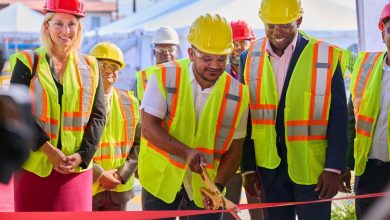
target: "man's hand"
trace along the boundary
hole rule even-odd
[[[345,193],[351,193],[351,172],[349,168],[345,168],[347,169],[340,175],[339,184],[339,191]]]
[[[315,191],[320,191],[319,198],[320,199],[328,199],[332,198],[337,194],[339,186],[339,182],[340,174],[333,172],[327,171],[323,171],[321,175],[319,177],[317,185],[315,189]]]
[[[245,189],[248,194],[255,198],[260,199],[260,194],[261,186],[259,178],[256,172],[248,174],[244,175],[243,176],[243,185]]]
[[[185,159],[191,171],[196,173],[201,174],[202,172],[202,170],[200,166],[204,166],[204,168],[207,164],[202,154],[196,150],[189,149],[186,153]]]
[[[202,193],[203,197],[203,201],[204,209],[209,210],[213,210],[214,205],[213,204],[212,199],[208,196],[206,194]]]
[[[101,186],[107,190],[110,190],[115,188],[121,183],[115,176],[115,175],[117,171],[115,168],[114,170],[110,170],[104,171],[100,177],[99,177],[98,181]]]

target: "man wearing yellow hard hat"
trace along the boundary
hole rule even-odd
[[[119,70],[125,67],[124,57],[120,48],[113,44],[108,42],[101,42],[94,46],[90,53],[93,56],[98,60],[99,70],[103,80],[105,105],[106,111],[106,124],[99,144],[96,152],[93,158],[93,211],[115,211],[126,210],[126,205],[129,200],[135,196],[132,190],[134,184],[134,174],[137,168],[137,163],[139,147],[139,135],[140,131],[139,124],[139,106],[138,99],[133,96],[131,92],[114,88],[115,81],[117,81]]]
[[[217,14],[205,14],[197,18],[191,25],[187,39],[191,46],[188,50],[189,59],[183,59],[163,64],[156,68],[148,83],[140,109],[143,123],[138,172],[141,185],[143,186],[142,197],[143,210],[177,210],[183,199],[187,201],[186,209],[210,209],[211,205],[201,193],[200,189],[205,186],[200,175],[202,168],[208,172],[210,178],[221,191],[238,168],[242,154],[242,146],[246,131],[248,96],[247,87],[231,77],[225,71],[228,56],[231,52],[233,47],[231,27],[226,19]],[[221,219],[221,213],[189,217],[189,219]]]
[[[244,185],[247,191],[256,196],[261,196],[263,202],[279,202],[304,201],[333,198],[337,193],[339,177],[344,168],[347,145],[347,115],[346,96],[339,59],[341,51],[336,47],[327,43],[316,40],[298,29],[302,22],[303,11],[299,0],[262,0],[259,15],[265,26],[266,38],[257,40],[251,44],[250,48],[240,56],[240,64],[243,82],[249,86],[250,100],[250,124],[245,144],[242,168],[244,175]],[[270,220],[295,220],[297,215],[299,220],[329,220],[331,215],[331,202],[324,202],[305,205],[270,208],[265,211]]]

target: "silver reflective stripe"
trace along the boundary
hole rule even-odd
[[[289,137],[294,136],[306,136],[304,137],[313,136],[325,136],[327,133],[327,125],[303,125],[293,126],[289,125],[291,126],[287,126],[287,130],[288,134]]]
[[[172,154],[168,154],[168,157],[174,161],[180,164],[181,164],[185,165],[186,163],[186,161],[182,158],[178,156]]]
[[[220,125],[220,129],[218,134],[215,135],[217,135],[215,141],[215,149],[216,151],[220,151],[224,149],[224,143],[228,143],[232,140],[228,140],[229,132],[230,134],[231,129],[234,129],[235,121],[234,122],[235,111],[239,111],[240,105],[241,104],[239,94],[240,90],[240,86],[239,82],[233,79],[231,79],[228,93],[226,95],[224,98],[226,99],[226,105],[225,112],[220,112],[219,115],[223,113],[222,121],[222,125]],[[231,97],[238,97],[238,99],[236,98],[228,98]],[[241,119],[237,119],[235,120],[239,120]]]
[[[94,87],[92,80],[94,80],[94,78],[91,72],[91,70],[88,64],[85,56],[81,54],[78,55],[79,59],[78,66],[80,72],[80,76],[82,83],[82,87],[84,88],[83,97],[82,104],[83,102],[82,108],[84,108],[80,111],[85,112],[90,112],[90,111],[89,107],[93,107],[89,105],[92,98],[93,100],[93,92],[95,88]],[[83,123],[87,123],[89,121],[87,121]]]
[[[360,78],[358,79],[358,83],[355,87],[356,92],[354,102],[354,106],[357,107],[360,105],[361,98],[363,91],[365,88],[364,87],[367,80],[368,74],[373,67],[374,66],[375,58],[378,54],[379,53],[369,53],[365,63],[362,63]]]
[[[121,90],[117,89],[115,89],[119,95],[121,100],[121,104],[123,107],[121,110],[125,118],[123,119],[127,121],[127,140],[129,145],[133,143],[133,136],[135,127],[132,124],[132,123],[134,119],[134,115],[132,112],[132,110],[134,107],[129,96],[128,91]],[[126,146],[126,148],[124,152],[127,152],[127,148],[131,146]]]
[[[84,116],[78,117],[80,116],[64,116],[63,119],[63,126],[66,127],[76,127],[81,128],[82,126],[86,126],[87,123],[89,119],[89,116]]]
[[[356,129],[361,130],[368,133],[368,134],[372,134],[371,133],[372,126],[373,124],[364,120],[362,120],[358,118],[356,122]]]
[[[178,77],[176,74],[176,70],[177,66],[172,62],[170,62],[163,65],[166,67],[166,83],[165,87],[167,94],[167,98],[168,114],[167,113],[168,117],[171,113],[173,98],[176,93],[177,90],[176,85],[176,77]]]
[[[276,116],[276,110],[272,109],[251,109],[251,115],[255,115],[256,116],[252,118],[255,120],[275,120]]]
[[[46,115],[43,115],[43,106],[45,101],[43,98],[44,90],[40,82],[38,76],[34,77],[33,82],[32,81],[34,88],[34,116],[38,118],[47,117]],[[40,101],[37,101],[38,100]]]
[[[262,54],[261,48],[264,39],[260,39],[255,41],[254,45],[250,54],[247,55],[251,57],[251,61],[249,67],[249,79],[250,81],[255,80],[259,78],[259,64],[262,58],[263,52]],[[256,103],[257,87],[261,85],[259,85],[255,82],[248,84],[250,92],[250,103]]]
[[[316,65],[316,77],[315,94],[311,95],[315,95],[314,104],[313,120],[321,120],[324,108],[324,104],[326,95],[326,87],[328,82],[327,81],[328,76],[329,72],[328,71],[330,67],[329,60],[328,60],[330,45],[322,42],[318,43],[318,51],[317,58]]]
[[[108,156],[112,155],[113,158],[122,157],[125,153],[126,155],[126,151],[123,151],[123,148],[127,148],[125,147],[127,146],[119,145],[114,144],[114,147],[108,146],[101,147],[100,150],[96,150],[99,152],[100,156],[101,157]],[[108,157],[107,159],[109,159]]]

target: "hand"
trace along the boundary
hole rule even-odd
[[[204,209],[209,210],[213,210],[213,206],[214,208],[212,200],[209,196],[205,195],[207,194],[202,193],[203,197],[203,203]]]
[[[116,173],[113,174],[113,175],[118,181],[122,183],[123,181],[122,177],[116,172]]]
[[[82,159],[79,153],[75,153],[73,154],[68,156],[67,159],[67,165],[68,163],[71,167],[70,171],[71,169],[73,172],[74,168],[75,168],[81,164],[83,160]]]
[[[48,158],[49,161],[52,165],[54,170],[63,174],[68,174],[67,169],[68,171],[71,167],[67,164],[67,159],[66,157],[61,150],[53,146],[48,142],[47,142],[43,145],[42,145],[40,149],[41,149],[43,153],[45,153]]]
[[[351,172],[349,168],[346,168],[345,172],[344,172],[340,175],[339,184],[339,191],[345,193],[351,193]]]
[[[107,190],[110,190],[115,188],[121,183],[120,181],[116,179],[114,175],[115,175],[117,171],[115,168],[114,170],[110,170],[104,171],[100,177],[99,177],[98,181],[101,186]]]
[[[201,174],[202,172],[202,170],[200,166],[204,166],[204,168],[207,164],[202,154],[199,152],[195,150],[190,149],[186,154],[185,159],[191,171],[196,173]]]
[[[315,189],[315,191],[320,191],[319,199],[328,199],[332,198],[337,194],[339,186],[339,182],[340,174],[333,172],[327,171],[323,171],[321,175],[319,177],[317,185]]]
[[[260,195],[261,187],[260,181],[258,176],[257,173],[252,173],[244,175],[243,176],[243,185],[247,193],[251,196],[255,198],[260,199]]]

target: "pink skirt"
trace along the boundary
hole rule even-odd
[[[7,185],[0,183],[0,212],[14,212],[14,186],[13,177]]]
[[[81,173],[66,174],[65,175],[53,170],[49,176],[42,178],[28,171],[24,170],[15,175],[14,195],[15,203],[15,211],[92,211],[92,170],[90,169]]]

